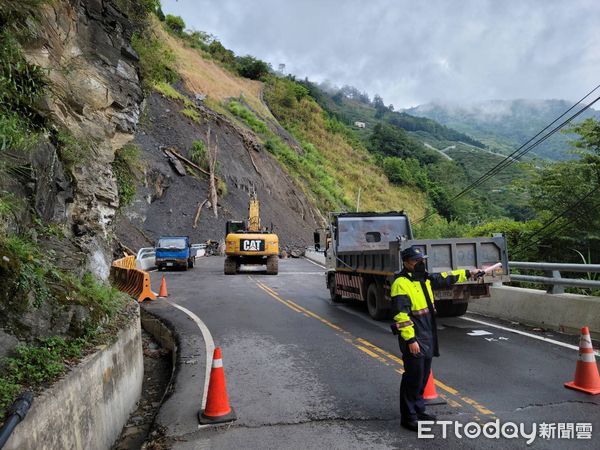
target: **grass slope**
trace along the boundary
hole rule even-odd
[[[328,119],[322,108],[307,95],[295,103],[281,103],[272,94],[269,107],[263,101],[264,83],[240,77],[210,59],[210,55],[198,49],[192,48],[179,38],[167,32],[157,20],[152,20],[152,31],[174,56],[174,66],[189,92],[208,94],[206,105],[230,117],[235,121],[246,126],[259,137],[267,150],[271,152],[322,212],[355,209],[359,189],[361,193],[360,210],[380,210],[405,209],[415,217],[424,214],[427,201],[426,196],[417,188],[393,186],[361,142],[353,138],[351,131],[339,122]],[[281,137],[281,124],[300,143],[301,149]],[[271,78],[274,84],[267,87],[266,98],[278,82],[276,78]],[[278,112],[272,114],[274,107]],[[164,83],[159,86],[164,90]]]
[[[261,100],[263,86],[261,82],[237,76],[224,68],[216,62],[210,60],[210,56],[198,49],[191,48],[180,39],[164,30],[160,22],[153,16],[151,26],[153,31],[161,42],[174,54],[175,68],[181,77],[187,89],[193,93],[201,93],[207,95],[209,100],[213,102],[225,102],[230,98],[237,98],[242,96],[259,115],[265,118],[273,117],[268,109]]]

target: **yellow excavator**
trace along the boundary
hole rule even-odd
[[[226,244],[225,251],[226,257],[224,265],[224,274],[231,275],[238,273],[241,265],[266,265],[266,274],[277,275],[278,271],[279,240],[276,234],[261,227],[259,202],[255,193],[250,196],[248,218],[247,222],[241,221],[228,221],[226,225]]]

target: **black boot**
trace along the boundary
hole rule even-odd
[[[405,420],[407,421],[402,420],[401,422],[401,426],[406,429],[413,431],[418,431],[418,422],[415,420]]]

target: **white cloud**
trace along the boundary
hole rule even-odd
[[[594,0],[532,0],[528,1],[514,0],[375,0],[368,2],[356,0],[252,0],[163,0],[163,11],[183,16],[188,26],[215,34],[227,46],[239,54],[250,54],[270,62],[275,67],[284,62],[288,72],[317,81],[329,80],[336,85],[351,84],[372,94],[379,93],[386,103],[392,103],[397,107],[406,107],[436,99],[457,102],[469,102],[493,98],[556,98],[575,99],[600,82],[600,29],[595,22],[600,12],[600,3]]]

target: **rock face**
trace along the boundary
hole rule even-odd
[[[55,148],[49,144],[40,145],[33,158],[32,166],[36,167],[35,210],[46,220],[67,224],[78,244],[88,255],[85,268],[104,278],[109,273],[111,227],[119,202],[117,188],[111,165],[115,151],[132,139],[139,116],[143,96],[136,68],[137,57],[130,44],[132,25],[108,0],[59,0],[44,6],[39,26],[36,27],[36,37],[25,51],[27,59],[48,70],[49,92],[44,106],[53,123],[66,130],[76,138],[70,149],[72,162],[67,169],[57,160]]]

